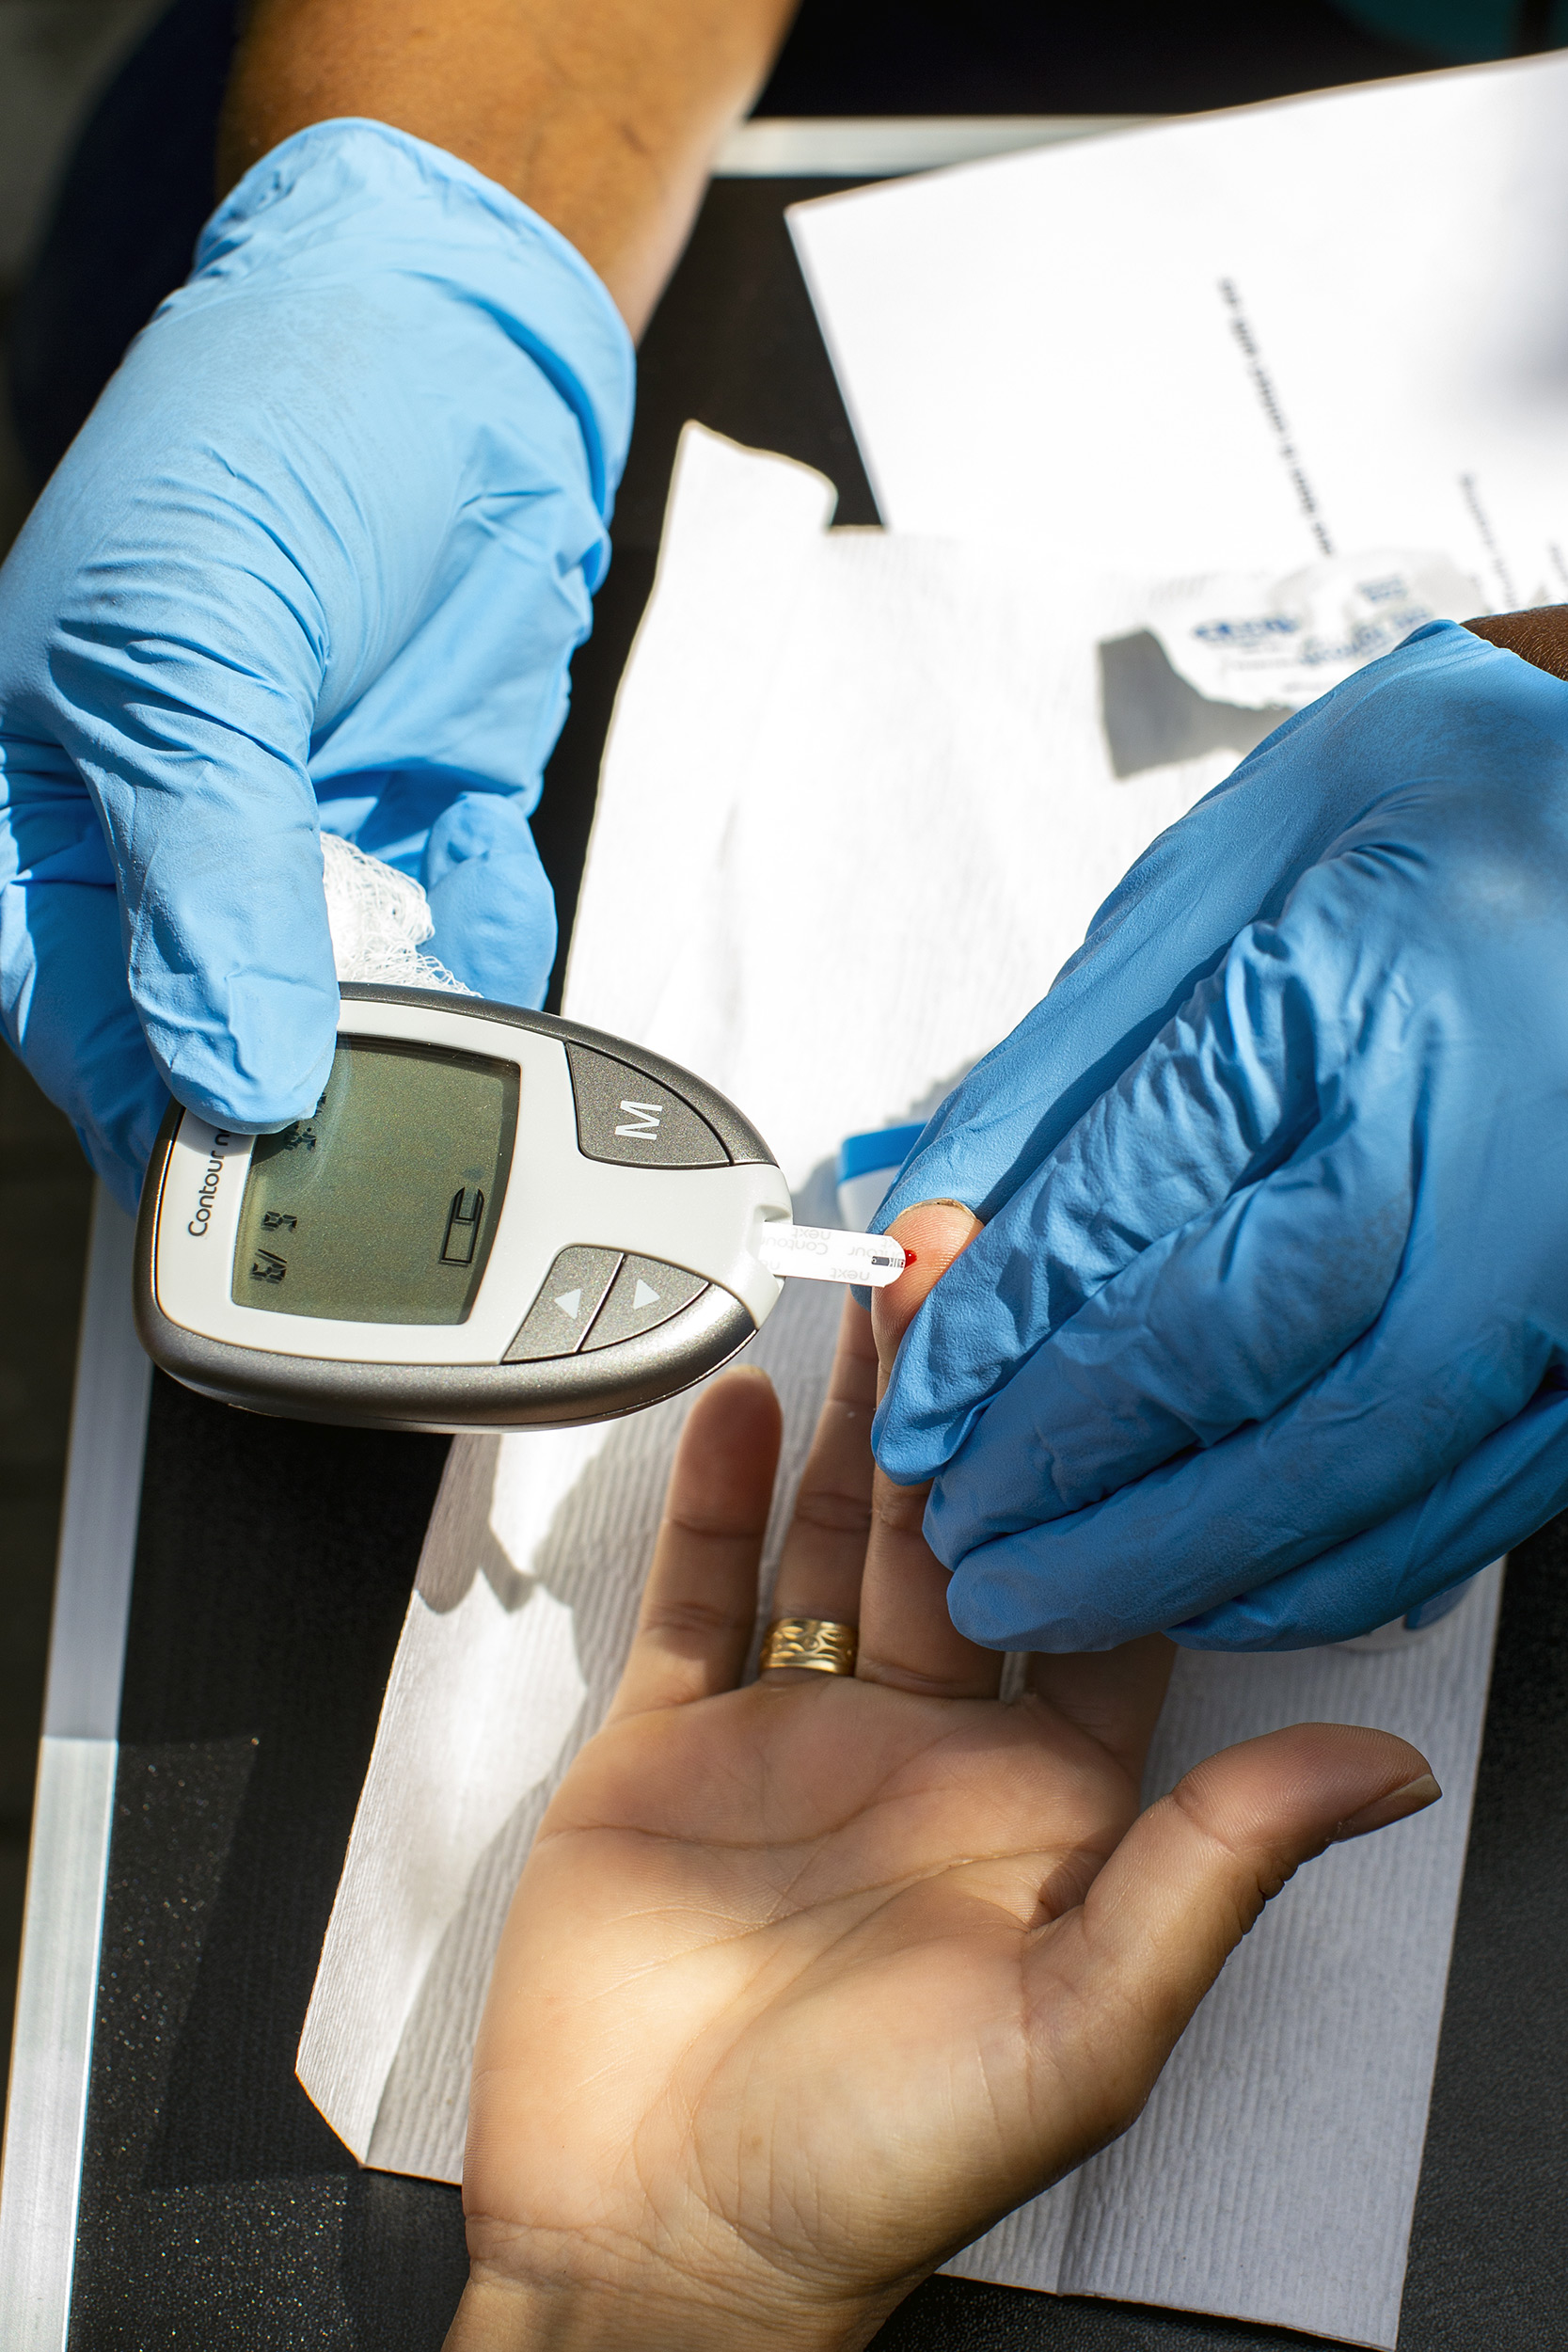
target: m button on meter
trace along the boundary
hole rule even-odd
[[[578,1144],[583,1156],[599,1161],[668,1168],[716,1168],[729,1166],[729,1155],[717,1134],[683,1098],[650,1073],[571,1041],[566,1045],[576,1105]]]

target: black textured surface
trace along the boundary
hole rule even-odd
[[[874,2340],[873,2352],[1283,2352],[1284,2347],[1322,2346],[1323,2340],[1280,2329],[1085,2298],[1055,2297],[950,2279],[932,2279],[913,2295]]]
[[[372,2343],[394,2352],[439,2344],[463,2278],[461,2221],[456,2193],[429,2185],[364,2180],[293,2078],[295,2048],[393,1651],[446,1451],[444,1441],[264,1422],[200,1400],[160,1375],[154,1384],[121,1721],[122,1739],[85,2159],[71,2352],[148,2345],[280,2347]]]
[[[79,429],[134,335],[189,271],[198,232],[213,206],[217,118],[234,48],[243,0],[174,0],[104,91],[83,130],[30,277],[18,294],[9,324],[9,391],[19,442],[36,485],[41,485]]]
[[[1401,2346],[1407,2352],[1517,2352],[1568,2342],[1562,2301],[1568,2256],[1568,1515],[1517,1550],[1510,1564],[1412,2245]]]
[[[1357,29],[1324,0],[1206,0],[1206,5],[1176,8],[1162,0],[1123,0],[1110,7],[1047,8],[1036,0],[806,0],[757,111],[781,115],[1173,113],[1248,103],[1306,89],[1415,71],[1434,62],[1438,52],[1384,40]]]

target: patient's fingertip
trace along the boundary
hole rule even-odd
[[[699,1391],[693,1406],[710,1403],[714,1398],[750,1405],[765,1396],[777,1398],[769,1375],[761,1365],[748,1363],[730,1366],[709,1380]]]
[[[923,1202],[902,1212],[888,1228],[889,1234],[902,1245],[911,1264],[918,1253],[924,1262],[928,1286],[963,1250],[981,1229],[981,1220],[964,1203],[945,1199]],[[897,1291],[897,1283],[889,1286],[889,1292]]]
[[[681,1437],[682,1463],[713,1451],[750,1456],[761,1452],[768,1454],[769,1470],[782,1435],[782,1407],[770,1378],[759,1365],[733,1366],[699,1391],[689,1410]]]
[[[759,1364],[732,1367],[713,1382],[706,1392],[715,1409],[743,1417],[750,1422],[782,1422],[782,1406],[769,1375]]]
[[[906,1264],[896,1280],[872,1295],[872,1326],[882,1368],[888,1370],[903,1332],[933,1286],[982,1229],[982,1221],[961,1202],[942,1200],[924,1202],[903,1212],[888,1229],[890,1237],[899,1242],[906,1253]]]
[[[1444,1791],[1429,1770],[1367,1804],[1335,1825],[1331,1842],[1344,1842],[1368,1835],[1422,1811],[1439,1800]]]

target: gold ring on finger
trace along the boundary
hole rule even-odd
[[[792,1668],[840,1676],[854,1676],[858,1645],[858,1628],[848,1623],[804,1616],[781,1616],[768,1623],[762,1647],[759,1670],[763,1672]]]

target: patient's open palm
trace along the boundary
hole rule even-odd
[[[961,1641],[945,1616],[942,1576],[918,1537],[918,1500],[872,1486],[865,1438],[876,1385],[868,1326],[852,1309],[774,1599],[775,1611],[860,1624],[858,1676],[787,1672],[736,1688],[754,1626],[756,1564],[778,1438],[772,1392],[757,1375],[732,1375],[692,1410],[636,1644],[610,1721],[577,1759],[543,1824],[506,1930],[477,2057],[465,2192],[476,2280],[451,2344],[857,2344],[935,2263],[1131,2122],[1194,2006],[1269,1892],[1343,1820],[1420,1775],[1420,1757],[1386,1736],[1307,1726],[1217,1758],[1136,1824],[1139,1771],[1168,1669],[1160,1638],[1095,1659],[1034,1661],[1023,1695],[998,1703],[999,1659]]]
[[[481,2062],[515,2070],[506,2129],[510,2155],[531,2174],[530,2213],[538,2223],[542,2185],[560,2228],[651,2237],[678,2267],[721,2234],[744,2248],[757,2270],[757,2308],[796,2282],[839,2290],[928,2267],[931,2193],[964,2153],[964,2194],[952,2217],[956,2243],[1119,2121],[1109,2085],[1090,2087],[1086,2114],[1081,2056],[1056,2011],[1061,1972],[1084,1965],[1037,1931],[1047,1905],[1074,1906],[1135,1809],[1136,1783],[1106,1752],[1037,1702],[1012,1708],[917,1696],[868,1681],[813,1676],[790,1686],[766,1681],[682,1708],[622,1716],[584,1756],[545,1824],[505,1962],[530,1986]],[[566,2127],[591,2099],[599,2127],[588,2137]],[[1081,1948],[1081,1911],[1062,1930]]]

